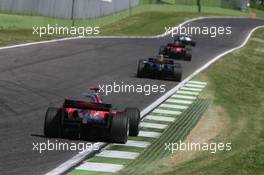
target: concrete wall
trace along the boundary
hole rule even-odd
[[[74,1],[74,15],[73,13],[74,18],[84,19],[89,18],[93,18],[97,17],[111,14],[115,12],[121,11],[129,8],[130,4],[132,8],[138,4],[139,0],[112,0],[110,3],[105,0],[0,0],[0,11],[4,11],[12,13],[16,13],[29,14],[47,16],[63,18],[70,19],[72,16],[72,5]]]

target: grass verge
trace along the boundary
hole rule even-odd
[[[249,17],[249,12],[241,12],[237,10],[219,8],[217,7],[203,7],[203,13],[197,13],[197,6],[179,5],[157,4],[148,4],[146,5],[141,5],[136,7],[130,11],[128,10],[116,13],[112,15],[88,20],[75,20],[75,26],[99,26],[101,29],[101,35],[156,35],[164,32],[164,26],[174,26],[188,19],[203,16],[217,15],[238,16]],[[56,19],[48,17],[7,14],[0,14],[0,44],[1,46],[5,45],[16,44],[35,41],[46,40],[67,37],[62,35],[58,36],[43,37],[41,38],[35,35],[32,35],[33,30],[33,26],[47,26],[47,24],[53,25],[57,24],[59,26],[66,26],[70,27],[72,24],[72,20]],[[264,11],[257,11],[257,17],[264,18]]]
[[[264,120],[263,116],[264,112],[264,64],[264,29],[258,29],[253,35],[253,37],[245,47],[226,56],[194,79],[207,81],[208,85],[205,94],[213,94],[214,98],[213,104],[210,108],[215,108],[219,106],[224,109],[229,121],[223,132],[214,138],[214,141],[223,142],[232,142],[232,150],[228,152],[222,152],[214,154],[204,152],[196,156],[192,160],[177,164],[166,164],[154,173],[156,174],[171,175],[175,174],[180,175],[186,174],[221,175],[244,175],[249,174],[260,175],[264,173]],[[170,160],[169,162],[174,162]]]

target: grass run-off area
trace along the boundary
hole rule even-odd
[[[238,10],[227,9],[215,7],[203,7],[202,13],[197,13],[197,6],[179,5],[153,4],[148,4],[146,5],[141,5],[134,8],[130,11],[128,10],[116,13],[112,15],[94,19],[82,20],[75,20],[75,26],[99,26],[101,31],[100,35],[156,35],[165,32],[164,26],[174,26],[188,19],[203,16],[213,16],[218,15],[250,17],[249,12],[242,12]],[[32,35],[33,31],[33,27],[40,27],[50,25],[66,26],[70,27],[73,21],[69,20],[39,16],[25,15],[18,15],[6,13],[0,13],[0,46],[36,41],[65,37],[73,37],[69,36],[56,35],[40,37],[37,35]],[[257,11],[257,16],[260,18],[264,18],[264,11]]]
[[[177,154],[166,163],[156,169],[155,174],[170,175],[202,174],[203,175],[264,175],[264,85],[264,29],[259,29],[254,34],[250,41],[245,47],[226,56],[194,79],[208,82],[208,85],[203,94],[213,97],[213,103],[208,110],[221,107],[220,119],[227,118],[222,130],[216,137],[211,139],[212,142],[232,142],[232,151],[220,152],[214,154],[207,152],[198,153],[190,160],[174,164],[172,159],[177,159]],[[209,120],[215,116],[211,115],[205,116],[204,120]]]

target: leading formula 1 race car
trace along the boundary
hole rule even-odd
[[[182,43],[182,44],[186,46],[186,45],[193,46],[193,47],[196,46],[196,42],[194,41],[190,35],[179,35],[174,38],[174,42],[178,41]]]
[[[192,56],[191,52],[191,48],[185,45],[178,41],[173,42],[175,43],[169,43],[165,46],[166,45],[163,45],[160,47],[159,54],[161,54],[167,57],[177,60],[191,61]]]
[[[167,59],[162,55],[159,57],[157,57],[139,60],[138,64],[137,77],[142,78],[150,78],[166,80],[181,81],[182,74],[182,70],[181,65],[182,64],[176,63],[171,59]]]
[[[46,110],[44,129],[44,134],[46,137],[59,138],[59,137],[66,138],[81,139],[95,141],[99,141],[115,143],[126,143],[128,136],[137,136],[139,132],[140,114],[139,109],[135,108],[127,108],[123,111],[114,111],[111,104],[102,103],[102,99],[99,93],[99,88],[92,88],[90,89],[96,92],[89,94],[84,95],[92,100],[90,102],[73,100],[66,99],[61,107],[58,108],[50,107]]]

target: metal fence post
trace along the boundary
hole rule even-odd
[[[200,14],[201,10],[201,1],[199,0],[197,0],[198,11]]]
[[[75,0],[72,0],[72,10],[71,14],[72,26],[73,28],[75,25],[74,14],[75,4]]]

